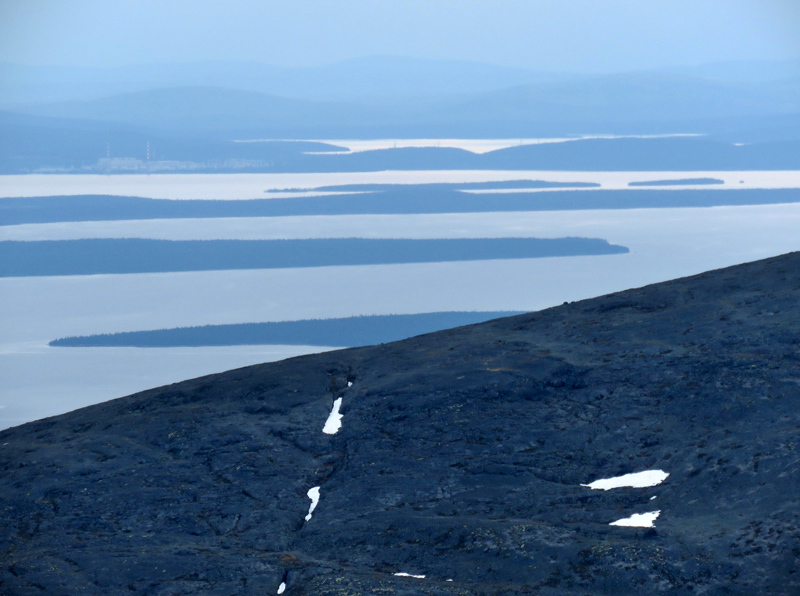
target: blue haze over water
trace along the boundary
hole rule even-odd
[[[62,15],[74,28],[26,51],[31,65],[0,45],[0,182],[22,191],[0,197],[0,374],[7,394],[0,406],[0,425],[9,425],[188,377],[322,349],[396,340],[410,335],[548,306],[797,249],[800,201],[800,51],[769,49],[763,31],[739,20],[738,35],[763,53],[749,56],[732,36],[705,61],[644,56],[641,67],[546,68],[505,58],[500,65],[433,53],[430,57],[375,56],[306,67],[270,66],[240,55],[181,63],[165,44],[166,62],[146,64],[77,63],[65,40],[85,27]],[[239,175],[294,175],[291,189],[266,183],[254,194],[187,200],[180,188],[202,172],[237,185]],[[346,139],[441,139],[418,146],[349,151]],[[94,192],[96,180],[132,173],[140,181],[123,192]],[[447,139],[506,140],[502,148],[479,152]],[[62,43],[64,62],[42,65],[45,49]],[[40,175],[74,175],[74,184],[58,177],[41,193]],[[155,174],[170,174],[161,194],[136,191],[165,181]],[[407,172],[408,185],[385,182],[392,172]],[[321,172],[340,176],[334,184],[311,182]],[[97,47],[98,34],[86,31],[86,47]],[[450,183],[421,183],[424,179],[445,174]],[[161,24],[177,26],[169,7]],[[691,28],[719,29],[713,22],[697,22]],[[517,173],[502,182],[489,172]],[[91,232],[81,237],[84,222],[95,222]],[[123,45],[132,39],[112,26]],[[618,44],[636,44],[624,31]],[[548,15],[565,10],[547,2]],[[33,23],[33,13],[13,18]]]

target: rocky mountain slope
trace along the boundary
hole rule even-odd
[[[327,353],[245,368],[164,387],[3,431],[0,435],[0,594],[37,594],[396,595],[797,594],[800,588],[800,252],[779,257],[527,314],[375,346]],[[644,488],[592,489],[592,481],[650,470],[669,473],[663,482]],[[648,512],[655,527],[629,527],[609,524]]]

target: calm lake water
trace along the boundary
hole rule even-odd
[[[406,314],[452,310],[529,311],[800,249],[800,204],[763,206],[595,211],[413,215],[362,215],[203,220],[161,220],[30,225],[0,228],[4,239],[136,237],[172,239],[256,239],[338,237],[404,238],[546,237],[579,236],[601,238],[630,248],[630,254],[515,260],[287,269],[0,279],[0,427],[6,427],[182,379],[324,349],[318,346],[253,346],[222,348],[50,348],[46,343],[59,337],[186,326],[352,316],[362,314]],[[183,198],[212,193],[204,184],[227,190],[229,198],[244,198],[250,188],[261,198],[267,179],[261,175],[175,176],[53,177],[17,177],[0,185],[7,197],[22,194],[87,192],[101,183],[121,194],[183,192]],[[460,180],[466,173],[424,172],[415,180],[412,173],[389,172],[365,175],[319,175],[310,183],[306,174],[291,183],[270,176],[272,187],[362,182]],[[502,172],[506,180],[531,176],[535,179],[628,182],[623,174],[547,173]],[[763,174],[772,187],[800,183],[798,172]],[[635,173],[644,180],[665,179],[666,173]],[[497,179],[485,172],[473,174],[473,181]],[[702,173],[691,176],[724,178],[732,173]],[[732,174],[756,181],[762,174],[749,172]]]
[[[0,197],[96,194],[122,195],[161,199],[235,200],[297,196],[265,192],[274,189],[303,188],[351,184],[408,184],[501,181],[528,179],[558,182],[595,182],[605,189],[628,189],[628,183],[670,179],[701,178],[716,178],[724,181],[723,185],[715,185],[714,189],[737,188],[800,188],[800,170],[786,171],[767,171],[725,172],[709,171],[677,172],[601,172],[456,170],[452,171],[394,171],[351,173],[243,174],[178,174],[84,175],[80,174],[48,175],[33,174],[0,176]],[[662,187],[662,192],[668,192],[676,187]]]

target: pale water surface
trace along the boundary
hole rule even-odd
[[[0,429],[163,384],[243,366],[326,349],[312,346],[250,346],[223,348],[50,348],[46,342],[64,336],[202,325],[352,316],[362,314],[401,314],[461,310],[534,310],[800,249],[800,204],[735,207],[520,213],[331,216],[214,220],[185,220],[31,225],[0,228],[5,238],[28,239],[123,236],[183,239],[218,238],[398,237],[421,238],[528,236],[546,237],[577,236],[598,237],[630,248],[631,254],[496,261],[287,269],[0,279]],[[192,177],[170,176],[172,180]]]
[[[738,188],[800,188],[800,170],[782,171],[715,171],[669,172],[665,171],[633,172],[621,172],[509,170],[432,170],[428,171],[391,171],[369,172],[245,174],[132,174],[108,175],[70,174],[56,175],[46,174],[10,175],[0,176],[0,197],[101,194],[182,200],[230,200],[278,198],[282,195],[265,191],[285,189],[311,189],[323,186],[358,184],[409,184],[502,181],[526,179],[559,182],[594,182],[606,189],[630,189],[628,183],[667,179],[704,178],[717,178],[723,180],[725,184],[713,185],[713,189]],[[683,187],[659,187],[664,193]],[[702,185],[697,188],[710,188]],[[534,189],[540,191],[553,189]]]
[[[579,135],[567,137],[553,137],[510,139],[388,139],[362,140],[351,139],[337,140],[317,140],[316,142],[326,143],[347,148],[347,153],[353,153],[394,148],[430,148],[434,147],[462,149],[477,154],[481,154],[509,147],[537,144],[559,143],[587,139],[649,138],[690,137],[704,136],[700,134],[685,134],[641,135]],[[269,142],[269,140],[250,140],[238,142]]]

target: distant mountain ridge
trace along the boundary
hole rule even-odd
[[[231,135],[246,135],[248,131],[261,131],[270,129],[313,128],[339,121],[343,126],[360,124],[364,117],[363,110],[349,104],[290,99],[256,92],[213,87],[172,87],[128,93],[101,99],[47,104],[26,108],[27,113],[48,117],[91,120],[136,126],[152,130],[200,134]]]
[[[576,136],[590,134],[623,135],[700,133],[732,143],[800,141],[800,62],[726,64],[684,69],[595,75],[547,73],[475,63],[375,56],[322,67],[289,69],[250,63],[209,63],[133,66],[110,70],[0,65],[0,164],[0,171],[32,172],[39,168],[87,168],[103,157],[142,159],[147,140],[166,149],[155,159],[192,162],[178,169],[208,168],[197,155],[213,155],[214,169],[298,169],[294,154],[259,156],[263,148],[234,147],[230,141],[252,139],[530,138]],[[758,161],[758,169],[794,168],[793,148],[773,166]],[[381,168],[408,169],[402,157],[413,153],[398,153]],[[464,155],[457,168],[465,168],[471,157]]]
[[[330,64],[311,67],[284,67],[257,62],[217,61],[131,65],[112,68],[20,65],[0,62],[0,108],[13,104],[94,99],[127,93],[170,87],[201,86],[221,87],[312,100],[361,101],[385,101],[390,98],[430,98],[479,93],[524,85],[575,82],[606,76],[619,76],[619,73],[552,72],[466,61],[426,59],[394,56],[368,56]],[[748,61],[713,63],[703,65],[667,68],[629,73],[636,75],[663,75],[700,78],[720,82],[773,82],[800,76],[800,60]]]
[[[440,60],[385,56],[369,56],[321,66],[292,68],[252,62],[219,61],[134,65],[111,68],[91,68],[34,66],[0,63],[0,106],[18,103],[40,103],[61,100],[86,100],[133,92],[169,87],[208,86],[250,91],[308,100],[383,101],[389,98],[435,97],[480,92],[525,84],[581,78],[580,74],[541,72],[518,68],[454,60]]]
[[[737,118],[744,124],[748,117],[797,114],[800,110],[800,77],[774,86],[708,81],[701,79],[646,74],[609,76],[572,82],[519,86],[430,102],[396,102],[381,106],[342,102],[301,100],[255,92],[215,87],[173,87],[128,93],[99,99],[18,106],[16,112],[50,117],[95,120],[140,126],[156,130],[203,133],[232,138],[286,137],[339,136],[349,131],[377,134],[394,131],[400,136],[460,130],[462,136],[484,136],[502,132],[547,130],[559,125],[563,132],[584,133],[646,131],[651,122],[673,127],[670,132],[709,132],[705,130],[679,130],[685,123],[706,119]]]

